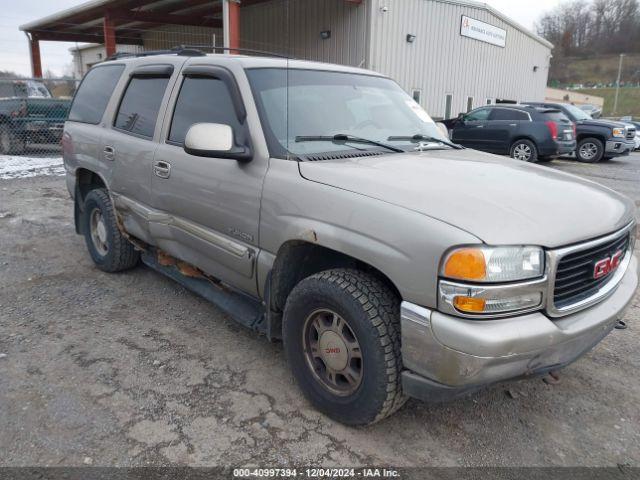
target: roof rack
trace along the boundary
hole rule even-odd
[[[292,59],[292,57],[285,55],[269,51],[253,49],[232,47],[223,47],[208,45],[180,45],[179,48],[186,49],[207,50],[211,50],[213,54],[219,51],[230,51],[257,55],[261,55],[280,58],[287,59]]]
[[[179,46],[171,49],[163,50],[152,50],[135,53],[127,52],[118,52],[108,57],[106,60],[115,60],[123,58],[133,58],[151,56],[157,55],[174,54],[181,56],[204,56],[207,54],[199,49],[188,47]]]
[[[207,45],[180,45],[170,49],[162,50],[153,50],[135,53],[127,52],[118,52],[108,57],[106,60],[116,60],[124,58],[132,58],[171,54],[182,56],[205,56],[206,54],[203,49],[212,51],[212,53],[217,53],[217,51],[230,51],[257,55],[261,55],[287,59],[292,57],[272,52],[260,50],[241,48],[222,47]]]

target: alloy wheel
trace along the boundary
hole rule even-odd
[[[583,144],[582,144],[579,151],[581,157],[587,160],[589,160],[593,158],[597,155],[598,149],[598,148],[594,143],[588,142]]]
[[[353,394],[363,381],[363,362],[360,345],[353,331],[345,319],[336,313],[327,309],[314,310],[305,321],[302,335],[304,354],[307,364],[316,380],[328,391],[339,396],[347,396]]]
[[[107,232],[102,213],[100,209],[94,208],[91,213],[90,220],[90,233],[92,242],[96,250],[101,256],[105,256],[108,252]]]
[[[526,144],[522,143],[515,146],[513,152],[513,158],[518,160],[525,161],[529,161],[532,155],[532,151],[530,147]]]

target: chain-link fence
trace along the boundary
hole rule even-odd
[[[60,155],[60,144],[65,120],[68,114],[72,99],[79,82],[74,79],[44,79],[0,78],[0,155],[9,156],[32,156],[36,157]]]

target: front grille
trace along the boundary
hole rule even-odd
[[[588,298],[598,293],[599,289],[609,282],[615,271],[597,279],[594,278],[594,269],[597,262],[610,257],[621,249],[623,254],[627,251],[631,235],[627,232],[622,236],[615,239],[588,249],[568,254],[560,259],[557,267],[554,291],[554,304],[556,309],[564,308]]]
[[[628,128],[627,130],[626,137],[628,139],[634,139],[636,134],[636,129],[632,128]]]

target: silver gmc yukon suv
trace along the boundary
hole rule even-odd
[[[134,58],[119,58],[99,64],[86,75],[74,99],[62,140],[68,190],[74,199],[76,228],[99,270],[118,272],[143,262],[218,305],[235,320],[273,339],[281,339],[295,379],[308,399],[323,413],[346,424],[368,424],[393,414],[410,396],[429,401],[447,400],[502,380],[547,374],[576,360],[606,336],[623,314],[638,285],[638,260],[633,256],[636,208],[629,199],[601,185],[547,168],[462,148],[449,142],[426,112],[391,79],[362,69],[303,61],[182,51]]]

